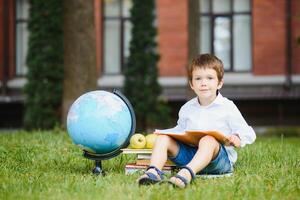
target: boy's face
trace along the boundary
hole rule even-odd
[[[216,71],[213,69],[206,68],[206,69],[201,68],[197,68],[193,71],[192,76],[192,81],[190,82],[190,86],[191,88],[197,95],[202,106],[203,105],[208,105],[213,102],[216,97],[216,91],[221,88],[223,84],[223,79],[219,82]]]

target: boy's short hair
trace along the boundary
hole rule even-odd
[[[215,56],[211,54],[200,54],[193,59],[188,69],[188,75],[189,81],[192,81],[192,74],[195,69],[200,68],[207,69],[205,68],[213,69],[216,71],[219,83],[223,78],[224,72],[223,64],[221,60]]]

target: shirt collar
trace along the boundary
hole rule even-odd
[[[209,107],[213,105],[220,105],[224,104],[224,98],[219,91],[218,94],[216,98],[212,103],[207,106],[204,107]],[[200,106],[201,106],[199,102],[198,103],[198,99],[196,96],[193,101],[193,104]]]
[[[224,104],[224,98],[219,91],[218,94],[216,98],[212,103],[213,104],[217,104],[221,105]]]

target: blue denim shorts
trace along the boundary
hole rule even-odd
[[[224,146],[220,144],[220,149],[218,154],[216,158],[209,163],[204,169],[197,173],[198,174],[220,174],[229,173],[233,171],[233,168],[231,164]],[[178,154],[174,157],[169,157],[170,160],[174,162],[177,166],[184,166],[188,164],[192,159],[196,153],[198,148],[187,145],[178,141],[177,142],[178,146],[179,144],[179,150]]]

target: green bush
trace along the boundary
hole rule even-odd
[[[158,100],[162,90],[157,80],[158,74],[157,64],[159,57],[157,50],[156,36],[157,32],[156,28],[154,27],[155,15],[154,9],[155,9],[155,0],[133,0],[133,5],[131,11],[132,34],[132,38],[130,42],[130,55],[126,64],[124,92],[132,104],[135,111],[137,122],[137,130],[140,131],[146,130],[150,126],[155,126],[159,124],[167,123],[170,109],[167,106],[166,102]]]
[[[62,23],[63,19],[62,10],[62,1],[58,0],[50,0],[46,1],[34,0],[30,0],[30,12],[28,25],[28,29],[30,33],[29,38],[29,45],[27,59],[28,72],[26,76],[27,80],[24,90],[26,98],[25,103],[24,126],[29,129],[50,129],[60,122],[62,93],[63,67],[63,40]]]

